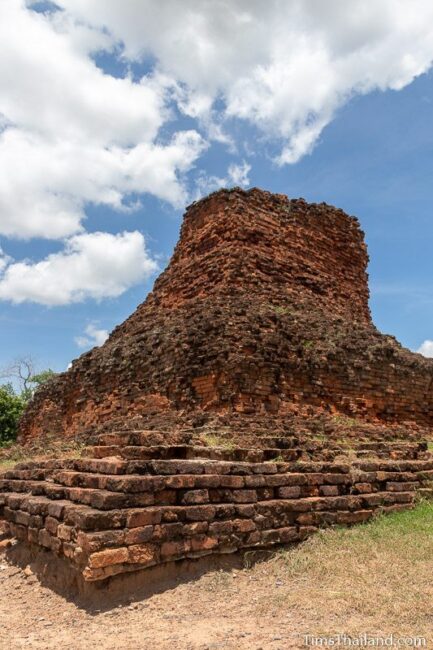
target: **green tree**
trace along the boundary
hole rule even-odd
[[[41,385],[45,383],[54,377],[57,374],[52,370],[50,368],[39,373],[32,375],[30,379],[30,382],[36,385],[35,389]]]
[[[19,395],[15,393],[11,384],[6,384],[1,386],[0,387],[0,447],[5,443],[14,441],[16,439],[19,419],[23,411],[25,404],[25,400]]]
[[[9,382],[0,386],[0,446],[15,441],[17,436],[19,419],[27,403],[32,397],[37,388],[51,379],[57,374],[50,369],[37,373],[35,371],[35,365],[31,357],[23,357],[13,362],[10,366],[0,371],[0,379],[5,379]],[[14,386],[18,386],[17,393],[14,389]]]
[[[27,386],[23,389],[21,393],[21,397],[27,402],[33,395],[36,389],[50,380],[57,374],[50,369],[48,369],[36,374],[30,375]]]
[[[19,386],[21,398],[25,401],[30,400],[37,388],[51,379],[56,373],[50,369],[45,370],[40,372],[36,372],[35,367],[35,363],[31,356],[25,356],[15,360],[12,364],[0,371],[0,379],[6,379],[14,384]]]

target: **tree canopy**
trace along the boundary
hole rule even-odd
[[[31,357],[23,357],[15,361],[9,366],[0,372],[0,379],[8,379],[6,383],[0,386],[0,446],[15,441],[17,434],[19,420],[25,407],[27,402],[31,399],[36,389],[54,377],[56,373],[49,368],[40,372],[35,372],[35,365]],[[14,385],[20,388],[14,389]]]
[[[7,384],[0,386],[0,445],[16,440],[19,419],[24,409],[26,401],[22,396],[15,393],[11,384]]]

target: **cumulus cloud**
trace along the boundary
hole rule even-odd
[[[88,298],[98,299],[117,297],[129,288],[147,278],[157,270],[157,265],[147,252],[143,235],[136,231],[114,235],[100,232],[75,235],[68,240],[63,251],[49,255],[44,260],[34,263],[27,261],[9,263],[0,276],[0,300],[7,300],[14,303],[33,302],[51,306],[68,304],[82,301]]]
[[[185,190],[179,182],[178,173],[186,171],[202,150],[203,140],[195,130],[176,133],[167,145],[142,142],[131,148],[124,149],[118,146],[102,147],[92,141],[80,142],[47,139],[38,135],[28,133],[20,129],[9,128],[0,135],[0,164],[3,171],[0,177],[0,233],[18,238],[41,237],[52,239],[63,238],[81,230],[87,203],[102,204],[121,210],[125,207],[124,197],[131,193],[149,192],[174,204],[181,204],[185,198]]]
[[[81,348],[89,348],[95,346],[101,346],[107,339],[109,335],[108,330],[104,329],[98,328],[96,323],[93,322],[88,324],[85,328],[85,335],[76,337],[75,336],[74,340],[77,346]]]
[[[1,248],[0,249],[0,273],[7,267],[8,263],[12,261],[12,258],[11,258],[5,254]]]
[[[112,50],[115,41],[98,26],[86,26],[64,12],[42,14],[29,10],[21,0],[9,0],[0,4],[0,54],[2,62],[0,69],[0,161],[0,234],[12,237],[63,238],[81,230],[87,203],[101,204],[121,209],[130,192],[148,193],[177,205],[184,203],[187,195],[180,176],[187,171],[206,146],[203,137],[193,129],[176,131],[165,143],[159,137],[160,130],[171,118],[169,102],[173,81],[155,71],[134,82],[130,77],[118,78],[102,72],[90,57],[94,51]]]
[[[122,45],[124,58],[138,61],[151,54],[157,61],[157,68],[181,83],[184,93],[180,108],[193,117],[208,116],[218,99],[223,117],[247,120],[269,136],[279,138],[283,144],[277,161],[282,164],[295,162],[310,151],[338,108],[355,93],[366,93],[376,89],[401,89],[431,66],[433,55],[433,4],[427,0],[379,0],[371,4],[361,0],[288,0],[284,2],[277,0],[215,0],[211,2],[167,0],[131,0],[121,3],[116,0],[59,0],[60,5],[88,24],[106,28]]]
[[[425,340],[422,344],[418,349],[417,352],[428,358],[433,358],[433,341],[431,340]]]
[[[197,181],[197,190],[195,198],[196,200],[206,194],[217,190],[224,187],[234,187],[232,186],[247,187],[250,185],[249,173],[251,169],[251,165],[244,161],[242,163],[238,164],[233,163],[228,166],[227,173],[224,177],[220,177],[213,175],[208,176],[202,172]]]
[[[267,0],[163,0],[56,0],[51,11],[34,11],[41,4],[30,0],[8,0],[0,3],[0,235],[12,238],[40,237],[65,241],[65,250],[38,262],[11,261],[0,255],[0,298],[16,301],[34,300],[46,304],[65,304],[90,297],[115,296],[143,277],[142,256],[136,276],[125,266],[116,265],[102,278],[95,264],[96,279],[78,266],[73,281],[70,270],[74,260],[90,261],[91,255],[82,248],[95,238],[85,233],[86,208],[93,203],[121,211],[134,208],[140,195],[147,193],[179,207],[196,195],[226,185],[249,185],[250,163],[242,160],[239,151],[251,151],[251,146],[240,149],[246,130],[238,127],[246,123],[254,129],[254,141],[261,149],[271,142],[277,164],[292,164],[311,151],[338,109],[353,96],[375,90],[400,89],[431,67],[433,56],[433,4],[427,0],[350,0]],[[234,158],[225,175],[209,175],[197,165],[203,151],[217,141]],[[113,250],[136,241],[136,255],[147,255],[135,232],[116,236],[105,235]],[[115,65],[102,68],[96,64],[102,60]],[[63,288],[58,280],[61,275],[68,279]],[[126,73],[109,73],[117,67]]]

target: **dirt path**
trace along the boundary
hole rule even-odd
[[[106,610],[87,610],[44,586],[30,570],[12,565],[4,554],[0,556],[0,650],[15,650],[23,648],[87,650],[91,647],[101,650],[279,650],[314,647],[305,643],[305,635],[328,637],[343,633],[355,637],[366,633],[371,636],[409,638],[409,642],[397,647],[433,647],[433,504],[424,503],[414,510],[382,518],[368,524],[347,530],[329,530],[248,569],[213,570],[187,582],[173,582],[163,592],[145,596],[133,591],[134,599],[104,603],[101,596],[92,601]],[[425,637],[425,645],[415,645],[412,637]]]
[[[203,576],[193,583],[180,584],[164,593],[103,612],[87,612],[40,584],[36,577],[8,564],[3,559],[0,565],[0,612],[1,616],[0,647],[4,650],[26,648],[87,650],[91,646],[104,650],[122,649],[126,650],[187,649],[202,650],[271,648],[277,650],[289,647],[304,647],[297,636],[299,622],[279,612],[261,617],[255,607],[258,601],[253,575],[246,571],[216,572]],[[278,583],[268,587],[278,589]]]

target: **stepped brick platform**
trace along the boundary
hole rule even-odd
[[[254,189],[246,192],[238,188],[218,192],[188,207],[174,255],[144,303],[98,347],[73,362],[72,367],[37,390],[20,423],[20,442],[46,435],[78,438],[87,444],[83,458],[22,463],[0,476],[0,519],[5,530],[31,549],[44,549],[62,558],[78,581],[101,584],[103,580],[180,560],[267,548],[303,540],[322,526],[363,522],[377,514],[411,507],[419,495],[430,496],[433,490],[433,459],[425,441],[433,435],[433,362],[402,348],[393,337],[382,335],[372,324],[368,303],[367,253],[358,221],[335,208]]]
[[[217,554],[225,554],[247,549],[261,549],[303,540],[321,527],[338,524],[349,525],[366,521],[379,512],[389,512],[411,507],[418,494],[431,495],[433,482],[433,460],[422,446],[408,444],[406,449],[381,448],[382,458],[374,457],[342,461],[262,461],[263,450],[241,450],[233,454],[250,460],[231,460],[196,458],[196,447],[167,447],[158,449],[137,445],[133,454],[129,445],[120,448],[122,457],[89,458],[21,463],[0,477],[0,509],[11,534],[31,546],[44,548],[68,560],[71,570],[85,581],[100,581],[110,577],[181,559],[190,559]],[[227,450],[215,449],[213,455],[227,457]],[[156,453],[162,459],[150,460],[149,456]],[[112,446],[105,446],[106,452],[111,454]],[[396,452],[400,460],[390,458]],[[359,453],[372,451],[360,448]]]

